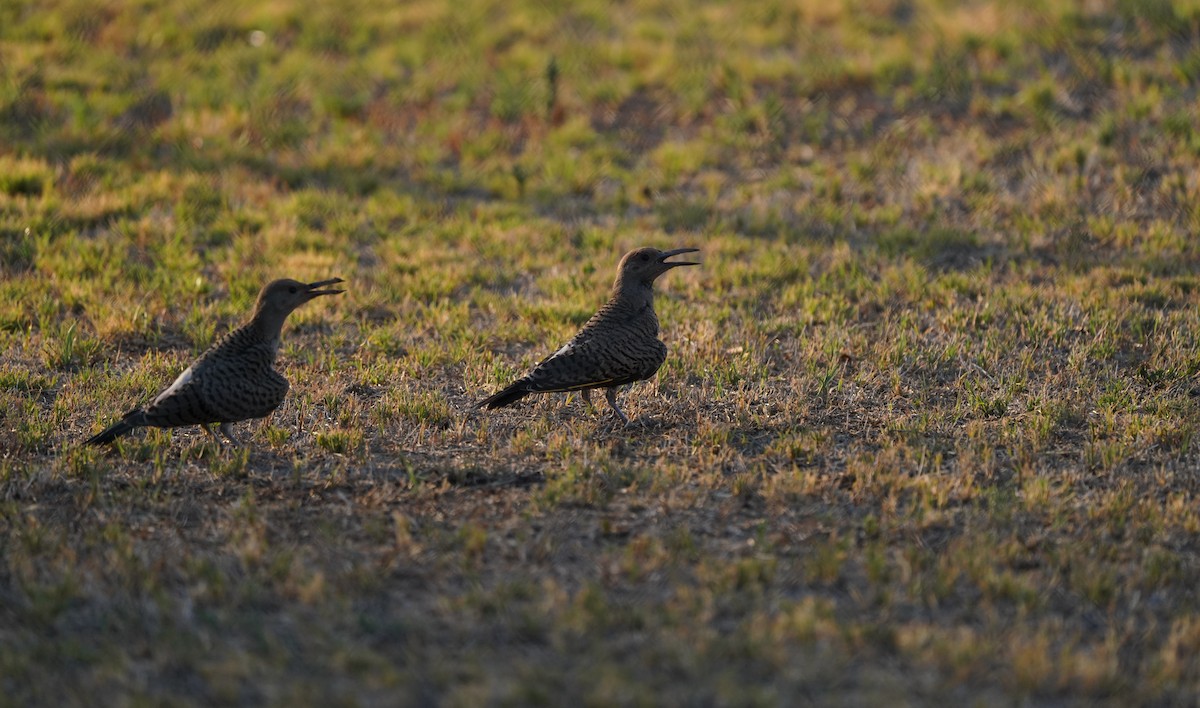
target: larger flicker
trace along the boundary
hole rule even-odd
[[[288,279],[274,280],[260,291],[252,317],[246,323],[219,339],[186,369],[147,406],[127,412],[121,420],[86,441],[90,445],[106,444],[136,428],[147,426],[163,428],[198,425],[215,438],[210,425],[217,425],[221,433],[235,445],[240,445],[229,426],[233,423],[267,416],[282,403],[290,384],[274,367],[284,321],[293,310],[318,296],[338,294],[345,291],[325,287],[343,282],[339,277],[308,284]]]
[[[605,388],[606,400],[623,423],[630,422],[615,400],[618,387],[653,377],[666,359],[666,345],[658,338],[659,323],[653,307],[653,283],[660,275],[675,267],[699,264],[691,261],[668,261],[671,257],[700,250],[692,247],[663,251],[653,248],[641,248],[628,253],[621,259],[610,299],[567,344],[541,362],[529,373],[497,393],[476,404],[479,408],[494,409],[507,406],[532,393],[581,391],[585,401],[590,402],[589,391],[595,388]]]

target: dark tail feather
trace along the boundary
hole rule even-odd
[[[146,425],[144,410],[136,409],[125,414],[121,420],[103,431],[85,441],[86,445],[99,445],[111,443],[118,437],[125,434],[138,427]]]
[[[476,404],[477,408],[495,409],[508,406],[526,396],[530,391],[526,388],[527,382],[523,379],[515,382],[499,392],[483,400]]]

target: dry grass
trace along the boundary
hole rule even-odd
[[[815,2],[738,4],[658,2],[496,5],[471,0],[378,6],[276,1],[248,11],[236,4],[8,3],[0,11],[0,697],[14,704],[174,703],[603,704],[1187,704],[1200,689],[1197,403],[1200,262],[1195,89],[1200,77],[1200,8],[1185,2]],[[266,279],[346,277],[351,292],[298,310],[286,330],[281,364],[294,386],[286,403],[266,424],[249,426],[252,450],[217,451],[199,431],[148,431],[104,452],[77,443],[167,383],[216,336],[243,317]],[[623,405],[639,426],[619,429],[604,410],[550,396],[488,415],[470,406],[563,341],[602,301],[621,252],[638,245],[702,247],[704,265],[662,279],[657,306],[671,356],[655,380],[632,389]]]

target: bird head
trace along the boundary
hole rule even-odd
[[[321,295],[341,294],[345,290],[325,288],[327,286],[343,282],[339,277],[326,280],[310,283],[305,283],[290,279],[281,279],[270,282],[260,292],[256,306],[256,313],[268,313],[277,317],[285,317],[301,305]]]
[[[669,261],[671,257],[685,253],[698,252],[698,248],[684,248],[665,251],[648,247],[629,251],[622,259],[618,268],[617,285],[618,289],[632,285],[650,287],[656,278],[674,267],[681,266],[698,265],[698,262],[686,261]]]

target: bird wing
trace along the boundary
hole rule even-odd
[[[610,332],[585,330],[534,368],[527,378],[529,390],[539,392],[569,391],[600,387],[618,386],[653,376],[665,358],[665,346],[655,337],[618,329]]]
[[[148,418],[161,424],[173,426],[225,422],[234,422],[266,416],[281,404],[289,388],[287,380],[268,366],[251,372],[240,366],[232,367],[211,359],[204,368],[180,376],[172,386],[162,392],[146,410]]]
[[[266,416],[282,402],[289,388],[287,380],[272,368],[273,353],[239,329],[221,339],[190,366],[145,409],[150,424],[172,426],[232,422]]]
[[[188,367],[168,388],[159,393],[145,411],[148,424],[159,426],[180,426],[218,422],[218,417],[205,400],[206,396],[202,386],[204,377],[197,374],[193,367]]]
[[[190,366],[182,372],[169,387],[158,394],[150,405],[156,405],[187,387],[193,379],[193,367]]]

